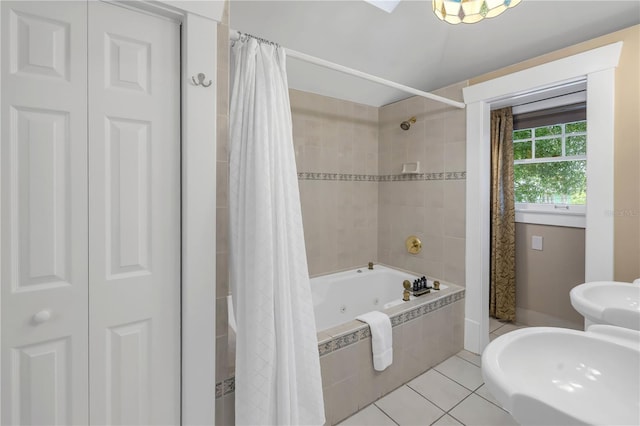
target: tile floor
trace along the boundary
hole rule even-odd
[[[339,424],[341,426],[353,425],[358,426],[411,425],[475,425],[479,426],[518,425],[511,415],[502,409],[484,385],[480,368],[481,357],[464,350],[409,382],[356,413]],[[491,319],[490,326],[491,340],[498,336],[521,327],[520,325],[504,323]]]

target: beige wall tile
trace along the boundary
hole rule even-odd
[[[444,280],[463,286],[465,285],[465,239],[463,238],[445,237],[444,242]]]
[[[321,359],[323,371],[322,373],[323,387],[329,387],[349,377],[354,377],[358,375],[358,365],[360,361],[358,358],[358,348],[356,344],[354,344],[341,349],[340,349],[322,357]]]
[[[444,208],[440,207],[430,207],[428,206],[424,208],[424,218],[423,233],[427,236],[444,237],[444,222],[445,224]]]
[[[458,172],[466,170],[466,142],[453,142],[445,144],[445,172]]]
[[[445,143],[457,143],[466,141],[466,112],[464,109],[452,108],[445,116],[444,127],[445,125]]]
[[[444,235],[450,237],[465,238],[466,197],[466,181],[462,180],[450,180],[444,182]]]
[[[379,113],[379,120],[381,128],[389,129],[392,128],[399,128],[401,122],[410,118],[407,111],[405,101],[401,101],[390,104],[384,106],[380,108]]]
[[[422,248],[421,256],[423,259],[428,260],[434,262],[442,262],[444,259],[444,237],[441,235],[435,235],[433,236],[426,236],[422,238],[423,250]]]
[[[370,261],[377,261],[378,227],[378,182],[328,181],[299,181],[300,192],[309,270],[312,276],[355,267]],[[378,113],[376,108],[290,89],[294,135],[298,172],[378,174]],[[358,249],[354,250],[355,241]]]
[[[358,407],[358,401],[354,396],[358,388],[357,380],[357,376],[351,376],[323,390],[325,397],[325,412],[326,420],[331,424],[335,424],[357,411]]]
[[[228,161],[228,142],[229,128],[228,111],[226,110],[222,111],[218,110],[216,125],[217,138],[216,143],[217,152],[216,155],[217,161]]]
[[[444,143],[438,142],[427,144],[424,164],[425,165],[421,164],[423,172],[428,173],[439,173],[445,171],[445,147]]]
[[[220,252],[216,254],[216,298],[226,297],[229,293],[229,275],[228,256],[228,252]]]
[[[224,7],[223,20],[217,27],[217,38],[216,103],[217,107],[216,128],[216,153],[217,157],[216,198],[217,209],[216,214],[216,321],[216,382],[221,381],[229,377],[228,348],[228,328],[226,304],[222,302],[228,293],[228,167],[229,105],[229,4],[227,0]],[[235,424],[234,419],[233,395],[216,400],[216,424],[227,425]]]
[[[231,393],[215,400],[216,408],[216,419],[215,424],[221,426],[235,426],[235,393]]]
[[[427,116],[425,120],[425,141],[428,147],[435,144],[440,144],[444,143],[445,139],[445,126],[444,121],[442,115],[432,115]]]
[[[218,208],[228,208],[228,193],[229,189],[228,172],[228,163],[225,161],[218,161],[216,164],[216,172],[217,176],[216,181],[216,204]]]
[[[378,255],[381,262],[444,280],[445,271],[458,282],[464,282],[464,257],[460,260],[459,250],[445,250],[445,237],[454,237],[462,241],[465,236],[465,181],[432,180],[426,181],[381,182],[378,187]],[[466,164],[466,128],[464,111],[422,98],[414,97],[379,108],[379,136],[378,161],[380,174],[398,174],[402,169],[402,163],[420,161],[421,173],[438,173],[448,171],[464,171]],[[416,235],[423,239],[424,249],[418,256],[410,255],[404,246],[404,239],[410,235]],[[466,82],[442,89],[449,97],[460,98]],[[418,121],[407,131],[400,130],[399,123],[414,115]],[[448,259],[448,255],[455,255],[455,259]]]
[[[217,223],[216,230],[216,244],[217,250],[221,250],[228,247],[229,227],[229,212],[228,208],[225,207],[221,208],[216,208],[216,219]]]
[[[223,381],[229,377],[228,364],[228,336],[229,335],[226,334],[216,337],[216,383]]]
[[[216,337],[226,336],[228,333],[228,317],[227,300],[227,296],[223,297],[216,298]]]

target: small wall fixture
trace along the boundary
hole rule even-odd
[[[432,0],[433,11],[438,18],[452,24],[465,23],[474,23],[486,18],[494,17],[500,14],[506,10],[519,4],[521,0]]]
[[[211,86],[212,82],[210,79],[207,84],[206,82],[205,84],[206,76],[204,73],[198,73],[197,76],[197,82],[196,80],[196,76],[192,76],[192,81],[195,86],[199,85],[205,87],[205,88]]]
[[[407,131],[405,130],[409,130],[410,126],[416,122],[416,117],[412,117],[407,120],[402,122],[400,125],[401,129]]]
[[[412,254],[417,254],[421,251],[422,247],[422,244],[420,240],[417,236],[411,235],[413,236],[410,236],[406,239],[405,244],[407,251]]]

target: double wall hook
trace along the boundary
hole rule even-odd
[[[207,84],[206,82],[205,84],[206,75],[203,73],[198,73],[197,76],[197,80],[199,81],[196,81],[196,76],[192,76],[192,78],[193,84],[197,86],[200,85],[204,87],[207,87],[211,86],[212,82],[210,79]]]

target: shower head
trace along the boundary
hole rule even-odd
[[[411,125],[412,124],[416,122],[416,117],[412,117],[406,121],[403,121],[400,125],[401,129],[406,131],[407,129],[408,131]]]

